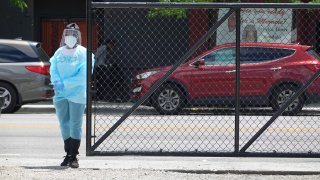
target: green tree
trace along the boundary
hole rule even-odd
[[[27,2],[26,4],[25,0],[10,0],[10,4],[21,9],[21,10],[25,10],[23,9],[27,8]]]
[[[172,16],[178,18],[185,18],[186,16],[187,10],[182,8],[177,8],[179,9],[153,9],[149,11],[149,17],[164,16]],[[185,3],[192,3],[211,2],[241,2],[241,0],[159,0],[159,2],[168,3],[168,2]],[[283,0],[265,0],[265,3],[283,3]],[[297,3],[304,2],[307,0],[287,0],[289,4],[290,3]],[[309,0],[310,3],[320,3],[320,0]]]

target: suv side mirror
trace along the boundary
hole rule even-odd
[[[196,67],[200,67],[199,66],[205,65],[205,60],[204,59],[200,59],[196,61],[192,64]]]

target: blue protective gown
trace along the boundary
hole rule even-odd
[[[65,99],[75,103],[86,104],[86,75],[87,71],[86,69],[87,65],[86,56],[86,49],[82,46],[78,45],[77,47],[69,51],[68,52],[64,46],[58,49],[50,60],[51,65],[50,68],[51,82],[59,81],[63,82],[64,89],[58,93],[54,94],[53,100],[54,102]],[[92,53],[92,67],[94,67],[94,56]]]
[[[63,88],[59,91],[55,90],[55,94],[53,98],[53,101],[59,121],[61,133],[64,140],[71,138],[80,140],[82,131],[82,122],[86,101],[86,82],[87,66],[86,49],[82,46],[78,45],[75,49],[68,49],[64,47],[60,47],[50,59],[51,66],[50,67],[51,82],[58,82],[63,84]],[[94,55],[92,55],[92,67],[94,67]]]

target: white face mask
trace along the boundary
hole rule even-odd
[[[65,43],[68,47],[69,48],[74,48],[74,46],[75,46],[77,42],[77,38],[73,36],[65,36]]]

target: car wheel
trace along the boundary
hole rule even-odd
[[[17,94],[15,90],[12,86],[7,83],[0,82],[0,95],[4,97],[4,103],[1,109],[3,113],[11,113],[15,111],[15,108],[17,104]]]
[[[159,114],[168,115],[177,114],[181,111],[184,106],[185,102],[185,96],[181,90],[175,85],[169,84],[161,86],[152,97],[152,100],[154,108],[156,109]]]
[[[280,109],[281,105],[285,103],[290,97],[296,93],[297,89],[297,87],[292,85],[284,85],[275,89],[275,91],[272,96],[271,105],[273,110],[276,111],[279,109]],[[301,96],[295,99],[285,110],[282,114],[283,115],[295,115],[299,113],[302,109],[305,103],[305,100],[302,94]]]

